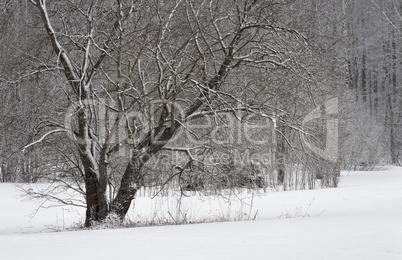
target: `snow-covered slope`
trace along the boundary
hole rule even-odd
[[[29,203],[20,202],[15,198],[16,193],[9,184],[0,184],[0,259],[165,259],[328,259],[376,259],[402,259],[402,168],[394,167],[385,171],[344,173],[338,189],[270,193],[260,198],[254,199],[253,211],[258,210],[257,221],[220,223],[123,229],[45,233],[31,233],[43,229],[44,225],[59,223],[62,218],[60,210],[41,211],[29,224],[26,216],[34,206]],[[67,215],[74,219],[74,212],[64,209],[64,223],[69,221]],[[31,234],[20,234],[24,232]]]

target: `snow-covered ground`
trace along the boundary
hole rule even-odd
[[[269,193],[261,197],[245,198],[245,202],[229,204],[212,199],[188,198],[182,205],[182,212],[186,212],[188,220],[200,218],[208,221],[208,216],[243,215],[253,217],[257,214],[256,221],[215,223],[190,225],[83,231],[47,232],[56,229],[60,229],[80,220],[82,211],[70,208],[55,208],[39,211],[34,218],[30,220],[30,214],[39,205],[28,202],[21,202],[15,189],[9,184],[0,184],[0,259],[169,259],[344,259],[376,259],[402,259],[402,168],[392,167],[385,171],[344,173],[338,189],[331,189]],[[162,208],[175,218],[174,207],[175,201],[169,202],[161,197],[153,201],[147,198],[139,198],[136,203],[136,209],[130,213],[133,220],[138,220],[142,217],[150,221],[151,216],[155,217]]]

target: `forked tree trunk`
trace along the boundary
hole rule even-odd
[[[109,209],[109,213],[113,213],[120,217],[120,219],[124,219],[136,194],[138,190],[142,185],[143,177],[141,173],[141,170],[145,163],[154,155],[160,151],[169,140],[173,137],[174,133],[170,128],[165,128],[155,142],[151,142],[150,139],[146,139],[143,143],[139,145],[139,149],[132,150],[132,155],[123,175],[119,189],[117,194],[115,198],[111,203]],[[179,128],[179,125],[174,126]]]

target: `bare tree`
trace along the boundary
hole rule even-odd
[[[42,126],[22,148],[25,152],[52,141],[61,144],[55,148],[68,167],[70,174],[60,174],[65,170],[60,166],[54,179],[63,180],[70,179],[69,187],[85,193],[86,207],[86,227],[94,221],[101,221],[111,214],[124,218],[138,190],[146,184],[153,159],[163,151],[178,152],[187,160],[169,172],[166,181],[190,169],[213,171],[223,165],[208,165],[201,157],[208,151],[223,149],[220,145],[212,145],[196,135],[200,133],[190,127],[192,122],[212,115],[214,133],[223,135],[229,119],[222,116],[230,114],[242,123],[252,114],[258,117],[258,121],[272,124],[274,135],[280,137],[288,148],[283,154],[292,155],[292,160],[309,161],[311,157],[303,145],[302,117],[316,106],[315,101],[326,101],[328,90],[315,94],[317,89],[323,89],[318,82],[329,75],[321,71],[314,51],[291,18],[295,14],[287,9],[294,2],[262,1],[192,1],[188,0],[166,1],[60,1],[30,0],[35,9],[31,14],[33,23],[40,22],[45,30],[35,31],[47,35],[39,59],[27,78],[32,79],[36,74],[41,83],[49,79],[48,84],[55,84],[53,96],[59,95],[61,107],[68,110],[61,123],[60,113],[49,114],[49,120],[40,120]],[[183,133],[193,136],[201,143],[180,140]],[[65,131],[77,150],[71,151],[71,145],[65,142]],[[258,148],[245,145],[243,151]]]

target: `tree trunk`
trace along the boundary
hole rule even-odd
[[[123,220],[128,211],[132,201],[134,198],[138,189],[140,188],[141,184],[142,177],[140,172],[142,167],[147,159],[142,157],[139,151],[133,151],[131,156],[130,161],[127,166],[121,181],[120,187],[116,196],[116,197],[110,205],[110,213],[113,213],[117,215]]]
[[[141,170],[144,165],[151,157],[161,150],[166,143],[171,139],[174,133],[170,128],[164,128],[158,138],[153,143],[151,137],[147,138],[143,143],[139,145],[138,149],[133,150],[130,160],[123,175],[119,189],[115,199],[111,202],[110,207],[110,213],[114,213],[122,219],[125,217],[130,207],[131,203],[135,196],[137,191],[142,185],[143,177],[141,173]],[[180,127],[178,125],[174,127]]]
[[[85,105],[79,109],[78,116],[78,145],[80,154],[80,158],[84,169],[84,179],[86,190],[86,205],[87,203],[85,226],[87,227],[91,226],[91,222],[95,221],[97,222],[103,220],[106,216],[107,212],[104,212],[107,202],[104,194],[100,196],[101,191],[100,180],[98,179],[99,171],[91,147],[92,141],[89,135],[89,128],[88,121],[90,114],[89,106]],[[88,96],[85,90],[85,86],[83,86],[81,99],[85,100]]]
[[[391,88],[388,92],[389,113],[389,117],[390,123],[389,121],[390,131],[390,144],[391,160],[392,164],[397,164],[398,162],[397,134],[397,127],[395,115],[396,111],[394,110],[396,105],[397,99],[397,91],[398,93],[397,86],[397,59],[395,33],[392,29],[392,41],[391,45],[392,49],[391,62],[391,73],[390,78],[391,82],[390,87]]]
[[[361,78],[361,94],[363,102],[367,103],[367,86],[366,69],[366,52],[364,49],[362,56],[362,61]]]
[[[276,147],[276,152],[277,178],[277,182],[280,184],[284,185],[284,189],[286,189],[286,185],[284,184],[285,178],[285,171],[286,173],[285,166],[285,144],[283,136],[282,136],[279,134],[277,134]]]
[[[106,189],[106,179],[100,180],[104,178],[98,178],[96,168],[94,168],[93,162],[87,154],[80,152],[80,156],[83,166],[85,175],[84,179],[86,191],[86,212],[85,227],[88,227],[92,225],[92,222],[97,222],[101,221],[105,219],[108,213],[108,207],[107,200],[105,195]],[[103,175],[101,173],[102,163],[99,170],[99,175]]]
[[[106,150],[103,150],[101,156],[100,155],[99,170],[99,184],[97,192],[97,196],[99,205],[99,219],[101,220],[105,219],[108,213],[108,204],[106,196],[107,186],[107,171],[108,163],[106,157]]]

